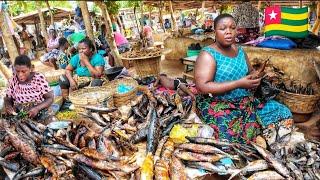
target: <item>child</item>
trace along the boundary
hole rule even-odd
[[[166,76],[168,75],[164,74],[160,74],[157,78],[153,85],[153,88],[157,87],[160,84],[164,87],[168,89],[175,90],[177,90],[178,94],[182,96],[187,96],[187,95],[191,96],[192,100],[195,100],[195,96],[189,89],[187,83],[184,79],[180,78],[172,79]]]
[[[70,60],[66,53],[67,50],[69,46],[69,44],[66,38],[59,38],[59,53],[57,57],[57,61],[60,69],[65,69],[67,65],[68,65]]]

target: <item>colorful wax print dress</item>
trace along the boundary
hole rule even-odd
[[[271,100],[265,103],[261,103],[257,98],[253,97],[253,94],[247,89],[238,88],[224,94],[215,96],[207,95],[197,95],[197,107],[198,113],[203,121],[211,126],[215,131],[215,138],[227,140],[231,142],[244,143],[248,143],[251,141],[255,141],[255,137],[263,132],[269,135],[266,140],[273,139],[275,142],[275,136],[278,136],[278,132],[268,129],[268,127],[274,127],[279,124],[286,129],[291,129],[292,123],[292,115],[289,109],[285,105],[281,104],[274,100]],[[244,77],[248,74],[248,68],[244,52],[242,48],[238,46],[238,52],[236,57],[229,57],[222,54],[213,48],[208,46],[202,49],[207,52],[214,58],[216,65],[216,71],[214,81],[219,83],[238,80]]]

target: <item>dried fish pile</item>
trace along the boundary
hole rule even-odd
[[[27,119],[14,119],[10,118],[1,120],[1,126],[6,133],[1,142],[5,142],[0,146],[0,164],[13,179],[23,179],[29,177],[60,179],[78,179],[83,178],[88,179],[118,178],[129,179],[140,175],[139,167],[136,163],[136,159],[135,154],[138,150],[136,143],[147,140],[146,151],[150,153],[152,157],[156,152],[160,139],[167,136],[174,124],[181,122],[190,112],[192,108],[192,101],[188,99],[183,100],[179,95],[171,96],[164,94],[155,95],[149,94],[140,96],[128,106],[129,112],[125,114],[116,109],[92,106],[86,106],[87,112],[82,114],[83,117],[72,122],[66,121],[57,121],[45,126]],[[143,168],[141,168],[141,175],[143,175]],[[173,143],[171,148],[173,152]],[[169,159],[169,156],[163,156]]]
[[[155,48],[154,49],[150,49],[136,50],[129,51],[121,55],[125,58],[145,58],[156,57],[161,56],[161,49]]]
[[[234,144],[215,140],[210,138],[192,137],[187,137],[189,143],[177,145],[173,155],[178,159],[182,160],[184,167],[187,167],[205,170],[210,173],[229,174],[231,179],[238,176],[242,179],[320,179],[320,143],[315,141],[306,141],[302,143],[298,143],[294,147],[286,148],[284,141],[277,142],[270,148],[273,149],[271,152],[263,148],[256,144],[252,143],[252,145]],[[234,164],[233,166],[227,166],[218,161],[226,157],[231,158]],[[284,137],[288,138],[289,136]]]

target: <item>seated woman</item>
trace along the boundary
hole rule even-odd
[[[27,55],[21,55],[16,58],[14,64],[14,72],[13,76],[9,81],[8,87],[6,92],[5,105],[5,109],[7,114],[13,115],[17,112],[23,111],[28,113],[28,116],[45,124],[50,123],[50,118],[48,118],[48,109],[53,102],[53,93],[49,86],[49,85],[44,76],[40,73],[32,72],[32,68],[31,61]]]
[[[51,67],[55,67],[55,62],[57,57],[59,53],[59,49],[58,51],[59,45],[59,38],[57,36],[56,30],[52,29],[50,29],[49,32],[49,39],[47,43],[47,53],[43,55],[40,59],[42,63],[46,65]]]
[[[252,66],[250,64],[247,56],[243,49],[235,44],[236,28],[236,24],[233,17],[228,14],[221,14],[214,20],[214,28],[216,36],[216,42],[204,48],[196,61],[195,70],[195,81],[197,89],[202,93],[196,99],[198,113],[204,122],[210,124],[215,131],[215,138],[221,139],[225,139],[232,142],[247,143],[254,141],[257,136],[262,134],[266,139],[270,145],[284,135],[291,132],[293,124],[292,115],[289,109],[285,105],[281,104],[274,100],[267,101],[266,103],[261,103],[258,99],[254,97],[252,92],[260,83],[261,78],[255,76]]]
[[[60,38],[59,39],[59,51],[56,57],[51,61],[54,66],[55,69],[65,69],[68,64],[69,64],[70,60],[70,59],[67,54],[69,52],[67,52],[69,45],[69,44],[66,38],[62,37]]]
[[[103,74],[105,63],[103,57],[99,54],[95,53],[94,46],[92,42],[89,38],[85,38],[79,42],[78,49],[79,53],[72,57],[70,61],[66,68],[66,74],[60,77],[59,83],[62,91],[62,95],[66,100],[69,94],[69,90],[72,91],[85,86],[89,85],[91,81],[91,86],[101,86],[102,82],[101,78]]]
[[[112,34],[114,34],[114,38],[116,43],[116,45],[119,51],[119,53],[123,53],[129,50],[129,43],[125,36],[123,35],[119,32],[118,33],[114,27],[113,29],[114,33]],[[109,51],[108,56],[108,61],[110,65],[110,66],[114,66],[114,59],[111,53]]]

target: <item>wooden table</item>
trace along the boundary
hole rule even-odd
[[[185,67],[184,68],[183,78],[185,79],[187,78],[194,79],[193,71],[194,65],[198,56],[196,55],[197,56],[193,56],[182,58],[182,61]]]

